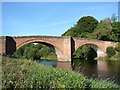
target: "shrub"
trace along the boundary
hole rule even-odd
[[[95,80],[91,79],[87,81],[89,81],[89,87],[92,88],[103,89],[107,88],[105,89],[111,89],[109,90],[113,89],[117,89],[118,86],[112,82],[105,80],[97,80],[93,79]]]
[[[116,51],[119,52],[120,52],[120,42],[118,42],[115,48]]]
[[[119,86],[113,83],[109,82],[103,80],[99,81],[91,79],[87,79],[86,77],[79,73],[71,71],[65,71],[61,69],[55,68],[49,66],[45,66],[37,63],[35,61],[18,59],[14,59],[3,57],[3,75],[2,81],[3,89],[6,88],[12,89],[17,88],[33,88],[37,89],[38,88],[45,89],[49,90],[53,88],[79,88],[85,90],[83,89],[90,88],[120,88]]]
[[[74,88],[72,87],[84,88],[86,87],[85,80],[86,82],[86,77],[78,73],[75,73],[71,71],[64,71],[61,69],[54,68],[49,66],[44,66],[40,64],[37,64],[37,63],[30,60],[13,59],[12,60],[8,58],[2,58],[4,59],[3,62],[3,88],[34,88],[49,88],[47,89],[54,88]]]
[[[108,48],[106,49],[108,57],[110,57],[114,55],[115,55],[115,50],[111,45],[110,47],[106,47]]]

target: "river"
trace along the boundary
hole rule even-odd
[[[57,68],[61,68],[67,70],[71,70],[82,73],[83,74],[89,78],[103,79],[103,80],[105,79],[106,81],[106,79],[114,82],[120,85],[120,61],[106,61],[96,60],[88,61],[90,60],[85,60],[73,59],[73,63],[71,65],[71,62],[63,62],[48,60],[39,61],[39,63],[46,65],[49,65]]]

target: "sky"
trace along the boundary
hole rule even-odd
[[[118,13],[118,3],[116,2],[3,2],[2,5],[2,35],[0,35],[1,36],[25,36],[36,35],[55,36],[60,36],[71,27],[74,26],[79,19],[84,16],[92,16],[98,20],[99,21],[112,16],[115,12],[116,16]]]

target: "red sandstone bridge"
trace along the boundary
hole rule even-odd
[[[107,55],[106,52],[106,48],[110,46],[115,46],[115,43],[108,41],[104,41],[93,39],[76,38],[68,36],[63,37],[53,36],[1,36],[0,39],[1,39],[0,44],[0,54],[5,55],[9,55],[14,54],[12,53],[21,47],[27,44],[32,43],[41,43],[46,45],[50,47],[56,51],[54,52],[58,55],[57,56],[58,61],[71,61],[72,55],[75,50],[83,45],[88,45],[92,47],[96,52],[97,53],[97,57],[105,57]]]

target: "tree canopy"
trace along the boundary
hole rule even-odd
[[[72,26],[69,30],[68,28],[68,32],[67,30],[64,34],[61,35],[63,36],[67,36],[78,37],[82,37],[80,38],[85,37],[86,37],[87,33],[92,33],[93,32],[95,27],[97,26],[98,22],[94,17],[90,16],[85,16],[87,17],[82,17],[82,18],[78,20],[76,26],[75,24],[73,28]]]

